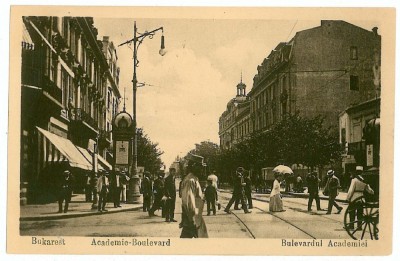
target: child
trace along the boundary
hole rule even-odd
[[[207,215],[210,215],[210,211],[211,211],[210,207],[212,207],[213,213],[213,215],[216,215],[216,204],[215,206],[217,194],[216,188],[212,185],[212,180],[207,180],[207,186],[205,190],[205,198],[207,202]]]

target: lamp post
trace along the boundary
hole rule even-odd
[[[138,66],[139,62],[137,56],[138,49],[146,37],[152,39],[156,32],[162,30],[161,43],[161,47],[158,53],[162,56],[166,54],[165,48],[163,31],[163,27],[160,27],[151,31],[147,31],[141,34],[137,32],[136,21],[134,23],[134,37],[131,39],[117,46],[133,43],[134,48],[133,51],[133,77],[132,81],[133,91],[133,129],[134,131],[132,141],[132,162],[130,174],[131,178],[129,182],[129,188],[127,198],[128,203],[138,203],[140,195],[139,188],[139,177],[137,171],[137,128],[136,105],[136,95],[138,84],[136,70]]]

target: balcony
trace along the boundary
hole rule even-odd
[[[70,119],[73,121],[79,121],[87,123],[87,124],[95,130],[97,131],[98,129],[98,122],[95,120],[88,114],[83,110],[80,108],[73,108],[72,110],[71,108]]]
[[[41,70],[35,67],[30,66],[26,64],[23,64],[22,67],[21,79],[21,83],[24,85],[34,86],[39,88],[43,91],[47,93],[53,98],[60,103],[62,103],[62,91],[48,76],[42,75],[42,74]]]

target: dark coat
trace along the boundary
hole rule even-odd
[[[212,185],[208,185],[206,188],[204,194],[205,192],[205,197],[207,201],[212,202],[212,201],[216,201],[217,192],[215,187]]]
[[[158,179],[154,181],[154,183],[153,190],[154,194],[162,195],[164,192],[164,183],[163,179],[158,178]]]
[[[149,177],[144,177],[141,183],[141,193],[145,196],[150,196],[152,193],[152,182]]]
[[[243,194],[244,192],[244,186],[243,188],[242,184],[244,181],[243,175],[241,174],[240,176],[238,173],[238,175],[234,177],[233,182],[233,193],[236,194]]]
[[[311,175],[307,175],[306,180],[308,188],[308,192],[310,193],[314,193],[318,192],[319,188],[319,180],[317,176],[309,174]]]
[[[337,196],[338,194],[338,190],[340,187],[340,183],[338,178],[334,175],[332,177],[328,178],[327,185],[327,191],[330,196]]]
[[[172,198],[176,198],[176,188],[174,176],[170,175],[169,176],[165,178],[164,185],[164,195],[167,197]]]
[[[247,194],[251,193],[252,189],[252,183],[250,177],[245,177],[244,180],[245,184],[246,182],[245,189],[246,194]]]

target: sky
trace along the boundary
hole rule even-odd
[[[236,85],[242,80],[247,86],[247,92],[250,91],[257,68],[278,43],[288,41],[299,31],[319,26],[321,21],[275,20],[253,20],[179,19],[136,19],[138,32],[150,31],[163,26],[167,53],[164,57],[159,55],[162,31],[157,32],[152,39],[146,38],[138,50],[139,65],[137,72],[138,81],[147,84],[137,90],[137,123],[153,141],[159,143],[159,149],[165,152],[161,157],[168,168],[177,155],[183,156],[198,143],[208,140],[219,144],[218,127],[219,118],[226,108],[227,102],[236,96]],[[134,19],[98,18],[94,17],[94,24],[99,33],[97,37],[108,36],[117,45],[133,38],[133,29]],[[126,46],[117,47],[118,65],[121,70],[119,87],[122,95],[126,91],[126,105],[128,113],[132,111],[133,46]],[[370,30],[379,24],[372,21],[357,21],[345,20],[366,29]]]

